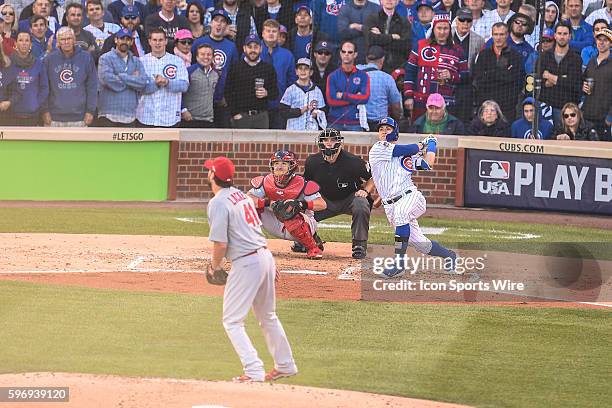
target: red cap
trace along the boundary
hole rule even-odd
[[[232,161],[226,157],[222,156],[214,158],[213,160],[205,160],[204,167],[208,169],[213,171],[216,177],[223,181],[228,182],[232,181],[234,174],[235,169],[234,165]]]

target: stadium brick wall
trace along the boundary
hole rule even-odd
[[[313,144],[247,143],[209,142],[180,142],[177,178],[177,200],[196,200],[207,201],[211,196],[210,188],[206,184],[206,174],[202,168],[204,160],[214,156],[225,155],[233,160],[236,166],[236,173],[235,184],[241,188],[247,188],[250,178],[269,172],[269,159],[273,152],[280,149],[286,149],[291,150],[297,154],[300,160],[299,173],[303,173],[303,164],[308,155],[318,152],[318,148]],[[436,168],[425,176],[414,177],[414,181],[427,199],[428,204],[454,204],[455,193],[456,160],[457,148],[438,148]],[[366,159],[371,145],[346,144],[345,149]]]

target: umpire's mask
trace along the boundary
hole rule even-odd
[[[324,159],[329,162],[335,161],[343,147],[343,141],[344,139],[339,130],[332,128],[327,128],[319,133],[317,140],[317,144],[322,154]]]

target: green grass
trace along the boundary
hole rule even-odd
[[[39,232],[109,234],[133,234],[203,236],[209,234],[204,211],[192,211],[165,209],[125,208],[116,209],[106,208],[0,208],[0,232]],[[546,250],[545,246],[537,244],[556,242],[593,243],[612,243],[612,231],[608,230],[551,225],[503,222],[454,220],[423,217],[418,221],[422,227],[446,228],[443,234],[429,236],[454,248],[470,248],[522,253],[543,254]],[[321,227],[320,234],[324,240],[338,242],[351,242],[350,217],[340,216],[324,221],[328,224],[341,224],[347,227],[343,229]],[[392,244],[392,230],[384,216],[376,215],[371,218],[370,244]],[[591,245],[591,251],[597,259],[612,259],[612,245]],[[183,222],[176,218],[186,218],[193,219],[198,222]],[[528,239],[516,239],[527,234],[533,235]]]
[[[419,305],[358,302],[321,302],[292,300],[279,302],[278,312],[288,333],[301,374],[284,382],[313,386],[357,390],[461,403],[485,407],[553,406],[558,407],[607,406],[612,396],[610,385],[612,369],[612,319],[609,311],[582,309],[544,309],[442,305]],[[221,380],[240,373],[241,366],[221,326],[221,299],[217,297],[118,291],[0,281],[0,316],[2,320],[0,335],[0,372],[57,371]],[[261,335],[253,319],[249,318],[246,325],[269,368],[271,364]]]

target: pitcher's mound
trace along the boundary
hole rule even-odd
[[[286,408],[369,407],[408,407],[441,408],[462,407],[458,405],[359,392],[297,386],[274,383],[261,383],[239,384],[228,382],[122,377],[116,376],[63,373],[0,374],[0,387],[69,387],[69,403],[37,403],[36,407],[89,408],[108,408],[112,407],[131,408],[187,408],[207,406],[234,408],[242,407],[257,408],[268,408],[279,407]],[[24,408],[24,402],[2,405],[4,407]]]

